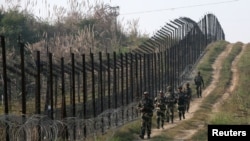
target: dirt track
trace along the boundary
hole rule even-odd
[[[203,91],[202,98],[197,98],[195,97],[191,102],[189,113],[185,113],[186,119],[184,120],[188,120],[192,118],[194,114],[199,108],[202,102],[215,88],[218,82],[220,77],[220,73],[222,64],[227,56],[228,56],[232,48],[233,44],[229,44],[226,48],[218,57],[212,67],[213,67],[213,78],[211,82]],[[219,107],[222,102],[226,99],[227,99],[230,94],[235,88],[238,83],[237,84],[238,78],[238,76],[236,64],[237,64],[240,57],[244,51],[245,46],[243,46],[243,48],[241,52],[236,57],[232,64],[231,71],[232,69],[233,74],[231,84],[221,98],[214,105],[212,113],[213,112],[218,112]],[[182,122],[178,119],[176,117],[173,124],[169,123],[165,123],[164,128],[165,129],[154,129],[153,127],[151,137],[152,138],[155,136],[159,135],[169,129],[174,127]],[[183,140],[187,140],[204,126],[204,124],[202,124],[199,128],[187,130],[188,129],[179,132],[182,134],[178,134],[178,137],[174,137],[174,139]],[[143,139],[145,140],[143,141],[147,140],[149,139]]]

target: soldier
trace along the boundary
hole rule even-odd
[[[163,92],[161,90],[159,94],[156,98],[155,96],[154,102],[156,110],[157,127],[159,130],[160,126],[160,121],[161,123],[161,127],[163,130],[164,126],[165,113],[166,109],[166,97],[165,97]]]
[[[190,102],[192,98],[192,89],[190,88],[190,84],[188,83],[186,83],[186,87],[184,91],[186,96],[186,112],[189,112]]]
[[[197,98],[202,97],[202,90],[201,86],[203,86],[204,89],[204,83],[203,78],[200,73],[200,71],[198,71],[197,76],[195,76],[194,80],[196,87],[197,97],[199,97]]]
[[[178,87],[178,103],[177,101],[178,107],[179,119],[182,120],[182,118],[185,119],[185,110],[186,102],[185,104],[186,100],[184,99],[186,99],[185,95],[182,89],[182,86]]]
[[[144,92],[144,96],[142,100],[141,99],[139,103],[138,104],[137,108],[141,113],[142,122],[141,125],[141,129],[140,136],[138,136],[142,139],[144,139],[145,131],[147,130],[148,139],[149,137],[150,139],[151,130],[151,126],[153,113],[154,107],[153,100],[149,98],[149,96],[148,92]]]
[[[177,102],[177,100],[175,96],[175,92],[174,94],[173,90],[171,86],[169,86],[167,87],[166,98],[166,118],[167,122],[170,122],[171,119],[171,123],[173,123],[174,115],[174,109]]]

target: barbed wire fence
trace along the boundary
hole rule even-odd
[[[10,53],[6,55],[4,36],[1,36],[1,47],[2,59],[0,63],[3,66],[1,70],[1,103],[0,107],[3,112],[0,118],[0,140],[11,141],[25,140],[30,141],[72,140],[73,141],[91,138],[95,139],[97,136],[109,131],[115,132],[117,128],[131,121],[138,119],[139,116],[136,107],[137,102],[141,97],[142,91],[148,91],[154,98],[160,90],[166,91],[166,86],[170,85],[176,87],[188,79],[195,66],[204,53],[206,48],[209,43],[219,40],[224,40],[224,33],[216,17],[212,14],[207,14],[197,23],[187,17],[182,17],[168,23],[163,27],[152,37],[137,48],[128,53],[118,53],[94,54],[94,53],[78,55],[71,53],[68,58],[57,58],[53,57],[53,53],[42,54],[39,50],[24,57],[24,52],[25,48],[24,44],[20,44],[20,49],[21,56],[15,53]],[[45,59],[40,58],[42,55]]]
[[[95,138],[98,134],[99,135],[103,134],[108,131],[112,131],[115,132],[116,128],[125,124],[126,123],[137,119],[138,117],[132,115],[136,115],[136,111],[132,112],[131,109],[136,107],[136,103],[132,103],[125,107],[121,107],[117,109],[110,109],[102,113],[95,118],[85,119],[74,117],[68,117],[62,120],[53,120],[45,115],[33,115],[30,117],[26,118],[23,124],[23,117],[16,115],[0,115],[0,129],[8,128],[9,135],[9,139],[13,141],[25,140],[27,141],[42,140],[46,141],[55,140],[65,140],[63,139],[72,140],[84,140],[87,136]],[[121,116],[127,114],[129,117],[125,120],[119,120],[123,118]]]

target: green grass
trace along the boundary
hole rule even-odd
[[[206,50],[206,54],[199,65],[197,67],[197,71],[198,69],[201,73],[204,79],[204,83],[208,86],[212,79],[212,72],[213,70],[212,65],[220,53],[225,49],[226,45],[230,44],[229,43],[224,41],[219,41],[214,43],[213,43],[209,45],[208,46]]]
[[[249,115],[250,109],[249,111],[250,99],[249,92],[247,91],[249,88],[249,80],[248,80],[250,72],[249,70],[250,64],[248,60],[250,59],[249,55],[250,51],[249,47],[250,47],[249,43],[248,46],[244,53],[240,59],[238,66],[239,70],[239,80],[237,89],[232,93],[229,99],[225,102],[221,108],[221,114],[228,115],[228,119],[233,119],[226,122],[224,123],[227,124],[249,124],[250,119],[249,117],[250,113]],[[211,121],[216,123],[218,118],[221,115],[215,115]]]

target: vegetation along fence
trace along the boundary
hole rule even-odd
[[[73,53],[69,53],[68,57],[55,58],[52,51],[42,55],[40,51],[32,52],[28,52],[25,47],[25,43],[19,42],[20,51],[11,54],[5,48],[5,37],[1,36],[1,80],[0,87],[1,101],[0,110],[1,108],[0,124],[1,140],[53,140],[58,139],[79,140],[97,133],[103,133],[107,130],[121,125],[138,117],[135,105],[140,98],[143,91],[148,91],[152,97],[156,95],[159,90],[165,91],[168,84],[176,87],[181,84],[192,67],[200,58],[208,44],[214,41],[220,40],[224,40],[224,33],[218,20],[213,14],[207,14],[197,23],[190,19],[185,17],[178,18],[168,23],[163,27],[153,36],[137,48],[128,53],[112,52],[102,52],[95,54],[91,52],[88,54],[77,55]],[[13,59],[8,58],[11,55]]]

